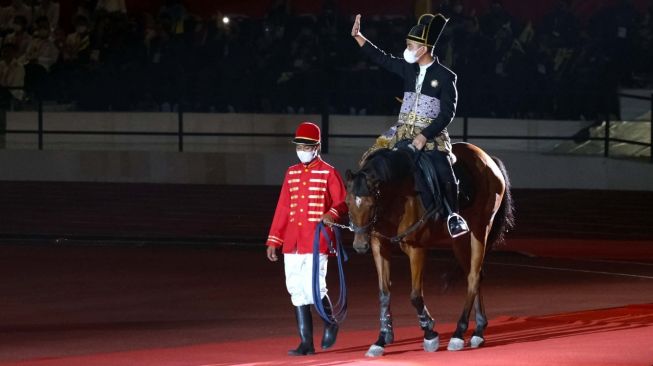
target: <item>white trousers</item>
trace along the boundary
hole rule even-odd
[[[291,301],[294,306],[299,306],[313,304],[312,274],[313,262],[313,254],[284,254],[284,264],[287,290],[291,296]],[[319,271],[320,299],[327,295],[326,280],[328,255],[324,254],[319,254]]]

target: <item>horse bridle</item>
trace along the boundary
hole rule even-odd
[[[362,226],[358,226],[353,222],[352,217],[350,212],[349,215],[349,224],[345,225],[333,223],[334,226],[344,229],[346,229],[356,234],[364,233],[372,226],[377,222],[377,206],[375,204],[372,219],[368,223]],[[374,196],[377,203],[381,193],[377,190]]]
[[[349,224],[350,230],[356,234],[359,234],[364,233],[372,226],[376,223],[377,219],[377,212],[376,207],[375,205],[374,213],[372,218],[366,225],[362,226],[358,226],[354,224],[350,213],[349,218]]]
[[[426,212],[420,219],[403,232],[392,237],[386,236],[375,230],[373,234],[381,238],[388,240],[392,243],[399,243],[407,236],[418,229],[425,221],[438,211],[434,207],[431,210]],[[333,225],[341,228],[350,230],[356,234],[364,233],[377,222],[378,216],[378,205],[375,204],[372,218],[368,223],[362,226],[358,226],[354,224],[350,213],[349,216],[349,225],[343,225],[335,223]],[[375,200],[378,204],[380,196],[380,192],[378,189],[375,193]]]

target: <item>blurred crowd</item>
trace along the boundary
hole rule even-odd
[[[61,24],[58,2],[51,0],[12,0],[10,5],[0,8],[1,59],[0,64],[0,98],[3,108],[28,108],[40,99],[76,110],[115,110],[170,111],[182,108],[187,111],[210,112],[284,113],[397,114],[402,83],[364,58],[350,35],[353,15],[342,16],[328,0],[319,14],[294,14],[288,1],[278,0],[263,19],[223,14],[190,14],[181,0],[165,0],[156,14],[129,14],[123,0],[80,0],[69,24]],[[618,87],[651,87],[652,63],[653,6],[646,12],[637,12],[629,0],[620,0],[613,6],[597,9],[588,20],[576,17],[571,0],[559,1],[555,9],[536,22],[513,17],[498,0],[491,0],[488,11],[468,10],[462,0],[441,0],[436,10],[451,18],[436,50],[441,62],[458,74],[459,115],[494,117],[594,119],[599,113],[618,112],[615,93]],[[379,47],[400,57],[405,47],[405,36],[416,19],[408,15],[362,16],[362,33]]]

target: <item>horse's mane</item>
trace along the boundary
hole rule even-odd
[[[379,149],[367,157],[362,167],[353,175],[359,179],[354,179],[353,186],[353,193],[358,196],[363,196],[370,195],[369,189],[367,181],[374,184],[380,184],[399,181],[400,180],[412,176],[414,168],[414,164],[409,152],[402,150]]]

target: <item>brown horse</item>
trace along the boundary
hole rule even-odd
[[[394,338],[390,305],[390,257],[393,246],[398,245],[409,258],[412,278],[411,302],[416,309],[420,326],[424,333],[424,350],[432,352],[439,348],[439,337],[423,299],[423,269],[428,248],[433,246],[438,240],[447,239],[452,240],[455,258],[467,277],[467,292],[463,310],[448,346],[448,350],[461,350],[464,346],[464,335],[467,329],[473,305],[476,316],[476,329],[469,343],[473,349],[484,344],[484,333],[487,323],[480,286],[482,265],[487,249],[503,240],[503,234],[513,225],[513,210],[508,177],[501,161],[491,157],[479,148],[469,143],[455,143],[452,149],[458,160],[454,167],[461,183],[461,209],[461,214],[468,223],[471,232],[455,239],[450,239],[442,215],[426,211],[415,187],[414,168],[414,157],[409,151],[382,149],[369,156],[357,172],[347,171],[347,192],[346,201],[350,214],[351,225],[355,233],[353,246],[358,253],[365,253],[371,246],[377,271],[380,294],[380,316],[381,324],[379,338],[369,349],[366,355],[371,357],[383,355],[385,345],[392,343]]]

